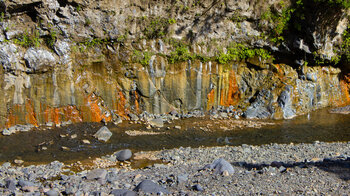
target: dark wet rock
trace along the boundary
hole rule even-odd
[[[204,191],[204,190],[201,185],[197,184],[192,187],[194,189],[192,190],[200,191]]]
[[[99,131],[94,134],[94,137],[98,139],[99,140],[103,140],[101,141],[107,142],[110,138],[112,136],[112,132],[105,126],[103,126],[103,127],[99,129]]]
[[[164,124],[163,119],[159,118],[155,118],[157,119],[153,119],[148,122],[152,127],[155,127],[160,128],[164,126]]]
[[[110,193],[110,195],[119,196],[135,196],[137,195],[136,192],[125,189],[115,189],[116,190],[112,190]]]
[[[104,169],[95,169],[91,171],[86,175],[86,178],[89,180],[97,180],[101,179],[103,180],[105,179],[107,175],[107,171]]]
[[[234,173],[234,169],[232,165],[224,159],[222,158],[215,160],[213,163],[205,166],[204,169],[214,169],[214,174],[222,174],[226,171],[229,173],[227,174],[232,174]]]
[[[59,192],[58,192],[55,190],[51,190],[53,189],[50,190],[46,192],[45,191],[45,195],[50,196],[59,196],[60,195]]]
[[[122,150],[115,153],[114,155],[118,161],[124,161],[130,159],[132,157],[132,153],[131,150],[127,149],[123,150]]]
[[[170,194],[170,192],[164,188],[150,180],[144,180],[140,183],[139,183],[135,189],[135,191],[141,191],[145,193],[151,193],[155,194],[159,193]]]

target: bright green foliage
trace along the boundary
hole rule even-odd
[[[168,19],[168,23],[171,24],[175,24],[176,22],[177,21],[173,18],[169,18],[171,19]]]
[[[46,42],[49,47],[53,48],[54,45],[57,39],[57,32],[55,30],[51,30],[50,33],[50,34]]]
[[[135,50],[134,49],[133,58],[134,61],[139,63],[143,65],[144,66],[148,66],[150,61],[153,54],[154,53],[146,51],[142,53],[141,51]]]
[[[271,54],[266,50],[261,48],[257,49],[258,48],[251,49],[253,48],[248,48],[248,47],[242,44],[233,44],[227,49],[227,53],[221,52],[216,58],[217,62],[221,64],[226,64],[229,62],[234,61],[241,60],[254,57],[257,56],[264,60],[272,58]]]
[[[168,61],[171,63],[175,63],[184,61],[191,60],[195,58],[196,57],[190,54],[188,47],[184,44],[178,43],[176,47],[175,51],[171,52],[170,55],[169,57],[168,55]]]
[[[42,41],[42,39],[40,37],[39,31],[35,30],[30,35],[27,31],[20,36],[19,36],[13,40],[15,44],[18,44],[24,47],[39,47]]]
[[[145,26],[145,30],[144,28],[143,32],[147,39],[152,39],[164,37],[167,32],[167,29],[171,21],[172,22],[174,21],[170,20],[170,21],[164,18],[156,17],[157,18],[152,18],[148,23],[144,24]],[[144,19],[147,20],[147,18],[142,18],[144,21]]]

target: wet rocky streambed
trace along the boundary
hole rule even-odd
[[[113,134],[107,142],[100,141],[92,136],[104,125],[100,123],[72,124],[64,127],[54,128],[40,127],[28,132],[17,133],[10,136],[0,136],[0,194],[24,193],[31,195],[49,194],[78,195],[124,195],[125,191],[138,191],[141,195],[148,192],[159,193],[169,193],[175,195],[205,195],[288,194],[350,194],[350,187],[347,182],[350,178],[350,143],[350,115],[329,113],[326,108],[290,120],[270,121],[244,120],[201,117],[169,120],[160,128],[152,128],[140,121],[124,121],[118,125],[110,124],[106,125]],[[123,149],[131,149],[133,153],[131,160],[124,162],[112,162],[108,155]],[[219,158],[223,158],[231,165],[215,166]],[[226,168],[219,172],[217,168]],[[120,189],[124,189],[124,193],[120,194]],[[135,192],[128,192],[132,196]]]

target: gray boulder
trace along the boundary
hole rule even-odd
[[[137,195],[136,192],[125,189],[115,189],[116,190],[112,190],[110,193],[110,195],[119,196],[135,196]]]
[[[50,196],[59,196],[60,195],[57,191],[50,189],[52,190],[50,190],[46,192],[45,191],[45,195]]]
[[[142,180],[144,181],[140,182],[134,190],[139,192],[140,191],[144,192],[145,193],[151,193],[156,194],[161,193],[166,194],[170,194],[170,192],[164,188],[150,180]]]
[[[232,165],[224,159],[222,158],[215,160],[213,163],[205,166],[204,169],[212,169],[214,170],[214,174],[223,174],[226,170],[229,174],[233,174],[234,173],[234,169]]]
[[[101,179],[102,180],[106,179],[107,173],[107,171],[103,169],[95,169],[91,171],[86,175],[86,178],[89,180],[97,180]]]
[[[100,131],[97,131],[94,135],[94,137],[98,139],[99,140],[103,140],[101,141],[107,142],[110,138],[112,136],[112,132],[105,126],[102,127],[98,130]]]
[[[122,150],[115,153],[114,155],[118,161],[124,161],[130,159],[132,157],[132,153],[131,150],[127,149],[123,150]]]
[[[26,62],[27,67],[29,68],[30,72],[45,72],[55,64],[56,60],[53,54],[50,52],[46,50],[42,49],[31,48],[29,49],[28,49],[24,56],[24,58]]]
[[[152,127],[155,127],[160,128],[164,126],[164,122],[163,121],[161,118],[155,118],[157,119],[153,119],[148,122]]]

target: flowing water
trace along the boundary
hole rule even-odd
[[[261,128],[233,128],[221,127],[219,120],[210,120],[206,118],[192,118],[172,121],[174,122],[170,124],[165,124],[164,128],[152,131],[158,135],[145,135],[131,136],[126,133],[129,131],[150,132],[144,124],[131,124],[127,120],[116,126],[111,124],[107,126],[114,134],[108,142],[100,142],[91,136],[103,125],[100,123],[87,123],[75,124],[64,127],[45,130],[41,128],[28,132],[19,133],[9,136],[0,136],[0,162],[11,161],[18,159],[24,160],[26,164],[41,163],[46,163],[57,160],[67,163],[101,156],[112,153],[118,150],[128,148],[133,150],[134,152],[166,149],[182,147],[216,146],[231,145],[240,145],[244,144],[257,145],[275,143],[310,143],[316,141],[332,142],[341,141],[350,141],[350,115],[336,114],[328,113],[327,109],[323,109],[290,120],[270,121],[261,121],[272,123]],[[92,144],[83,144],[82,139],[88,139]],[[181,130],[173,128],[176,125],[181,126]],[[211,129],[203,129],[199,126],[206,126]],[[256,122],[246,120],[246,124]],[[75,134],[78,136],[74,139],[70,138]],[[61,147],[67,147],[64,151]]]

